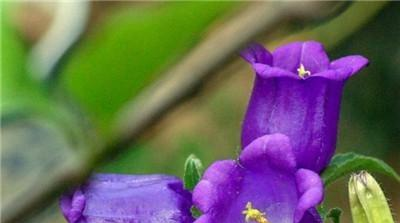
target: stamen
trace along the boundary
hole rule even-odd
[[[246,207],[246,209],[241,213],[246,216],[245,217],[246,222],[254,221],[258,223],[271,223],[267,220],[266,215],[266,214],[260,211],[259,210],[252,207],[252,203],[251,202],[247,202]]]
[[[312,74],[311,73],[311,72],[306,70],[303,64],[300,64],[300,67],[297,69],[299,77],[303,79],[304,79]]]

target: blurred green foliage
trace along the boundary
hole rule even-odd
[[[73,127],[74,123],[73,119],[75,119],[63,102],[48,92],[44,84],[33,78],[34,74],[32,69],[29,69],[28,62],[28,54],[29,50],[23,39],[17,32],[10,21],[12,17],[10,15],[14,5],[6,2],[1,2],[2,11],[1,26],[1,99],[0,101],[2,121],[7,121],[23,117],[40,117],[45,119],[62,123],[59,127],[73,131],[79,132],[79,128]]]
[[[23,44],[23,42],[11,25],[10,22],[9,10],[7,10],[10,6],[2,1],[1,5],[2,9],[1,18],[1,79],[2,83],[1,88],[1,106],[2,114],[11,114],[14,112],[18,112],[30,107],[36,107],[40,104],[46,104],[44,98],[44,94],[38,83],[34,81],[28,73],[28,69],[26,69],[26,56],[27,50]]]
[[[108,134],[110,121],[121,106],[139,92],[142,88],[155,79],[157,75],[169,65],[175,61],[204,35],[211,24],[236,4],[231,2],[176,2],[166,4],[164,3],[125,8],[110,16],[80,43],[61,75],[66,86],[86,111],[92,115],[92,119],[104,133]]]
[[[360,54],[366,56],[370,61],[369,67],[348,82],[344,94],[344,99],[342,105],[341,129],[339,137],[339,151],[347,151],[351,150],[360,153],[379,157],[383,157],[393,152],[399,153],[400,139],[400,39],[400,4],[396,3],[391,3],[381,11],[377,17],[366,25],[360,32],[345,41],[331,52],[332,57],[336,58],[348,54]]]

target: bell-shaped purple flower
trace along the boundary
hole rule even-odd
[[[130,223],[145,223],[149,222],[156,223],[188,223],[193,222],[190,210],[192,205],[191,200],[191,194],[187,191],[183,189],[183,184],[178,178],[164,175],[131,175],[109,174],[96,174],[87,183],[71,193],[63,196],[60,201],[60,205],[62,212],[69,223],[93,223],[97,222]]]
[[[273,134],[260,137],[251,143],[242,151],[238,161],[231,160],[217,161],[208,168],[200,182],[196,186],[193,193],[193,202],[204,214],[194,222],[199,223],[242,223],[246,222],[263,223],[307,223],[322,222],[314,207],[323,200],[323,184],[318,174],[312,171],[304,169],[298,169],[295,157],[288,137],[281,134]]]
[[[314,41],[296,42],[277,48],[272,54],[260,45],[252,45],[241,53],[242,57],[251,64],[256,73],[255,83],[242,127],[242,148],[244,148],[255,139],[266,134],[279,133],[287,135],[291,140],[299,168],[306,168],[318,172],[324,169],[329,162],[335,150],[340,104],[343,87],[346,80],[368,64],[368,60],[361,56],[347,56],[331,62],[321,44]]]

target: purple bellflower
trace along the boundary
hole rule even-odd
[[[241,153],[238,161],[231,160],[217,161],[208,168],[201,180],[193,190],[193,202],[204,214],[194,222],[196,223],[242,223],[246,222],[259,223],[313,223],[322,222],[314,207],[323,200],[323,184],[318,174],[310,170],[297,168],[296,158],[288,137],[281,134],[273,134],[260,137],[249,144]]]
[[[279,133],[287,135],[291,140],[299,169],[304,168],[319,172],[323,170],[329,162],[335,151],[340,102],[343,87],[346,80],[368,64],[368,59],[357,55],[344,57],[330,62],[330,61],[321,43],[313,41],[295,42],[279,47],[271,54],[262,46],[254,44],[242,52],[242,57],[251,64],[256,74],[254,86],[242,127],[242,148],[246,147],[255,139],[266,134]]]
[[[117,223],[187,223],[193,222],[190,210],[192,205],[191,200],[191,194],[183,189],[183,184],[178,178],[164,175],[131,175],[109,174],[96,174],[87,183],[70,194],[64,195],[60,201],[60,205],[62,212],[69,223],[92,223],[99,222],[106,223],[110,222]]]

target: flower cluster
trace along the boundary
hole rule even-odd
[[[328,165],[335,149],[341,95],[346,80],[368,64],[368,60],[361,56],[349,56],[330,61],[322,45],[314,41],[292,43],[277,48],[272,54],[260,45],[254,44],[242,52],[242,57],[250,63],[256,74],[254,86],[243,123],[241,136],[242,151],[237,160],[229,160],[217,161],[206,170],[202,178],[193,190],[193,196],[182,188],[182,183],[174,177],[156,175],[156,176],[97,175],[71,194],[64,196],[61,201],[61,208],[67,220],[71,223],[114,222],[153,222],[242,223],[246,222],[261,223],[316,223],[322,221],[315,208],[323,199],[323,184],[319,174]],[[193,219],[189,211],[192,204],[203,213],[199,218]]]

